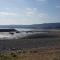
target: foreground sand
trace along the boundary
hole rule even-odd
[[[2,53],[0,53],[0,60],[60,60],[60,48],[50,48],[48,49],[34,49],[23,51],[19,52],[21,51],[13,51]]]

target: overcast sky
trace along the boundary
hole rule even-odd
[[[0,25],[4,25],[9,24],[7,25],[14,24],[21,24],[19,25],[23,24],[25,25],[28,24],[36,24],[47,23],[51,23],[60,22],[60,0],[0,0]]]

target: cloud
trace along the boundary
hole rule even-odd
[[[27,11],[32,11],[32,8],[26,8]]]
[[[60,8],[60,6],[56,6],[56,8]]]
[[[26,8],[26,15],[28,16],[32,16],[36,14],[37,8]]]
[[[31,8],[26,8],[26,14],[27,16],[31,16],[35,13],[33,13],[33,9]]]
[[[23,24],[34,24],[43,23],[49,20],[50,19],[50,15],[49,17],[48,13],[41,12],[36,8],[27,8],[25,12],[26,14],[24,15],[28,18],[25,18],[24,22],[26,23]]]
[[[0,18],[0,25],[6,24],[4,25],[8,24],[6,25],[12,25],[16,24],[17,26],[17,24],[21,25],[22,23],[24,25],[29,24],[27,25],[32,24],[35,22],[33,22],[34,20],[27,18],[17,18],[19,19],[15,18],[11,19],[13,18]]]
[[[4,12],[0,12],[0,16],[15,16],[16,14],[16,13]]]
[[[37,10],[39,9],[35,8],[27,8],[26,15],[31,17],[36,18],[36,17],[39,18],[45,18],[45,19],[49,17],[47,13],[44,13]]]
[[[39,16],[41,18],[48,18],[49,17],[48,14],[44,13],[40,13]]]
[[[37,0],[35,1],[41,2],[45,2],[47,0]]]
[[[29,16],[31,16],[35,13],[31,11],[30,11],[26,13],[28,17]]]
[[[0,16],[2,16],[2,17],[0,17],[0,24],[28,24],[29,25],[30,24],[42,23],[45,22],[47,18],[49,17],[47,13],[40,12],[37,8],[26,8],[21,10],[19,10],[19,12],[17,14],[12,12],[4,12],[4,11],[1,12],[0,10]],[[15,16],[15,17],[8,17],[8,16]],[[5,16],[7,16],[6,18]],[[9,22],[7,23],[7,22]],[[8,9],[8,8],[7,8]],[[16,15],[16,16],[15,15]],[[4,16],[4,17],[3,17]]]
[[[7,10],[11,10],[11,8],[4,8]]]

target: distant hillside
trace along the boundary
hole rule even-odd
[[[38,29],[60,29],[60,23],[46,23],[44,24],[39,24],[27,25],[0,25],[0,28],[30,28],[33,29],[31,28]]]

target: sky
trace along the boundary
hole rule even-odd
[[[60,24],[60,0],[0,0],[0,25],[18,25],[16,24],[21,25],[25,25],[36,24],[49,23],[54,23],[59,22]]]

